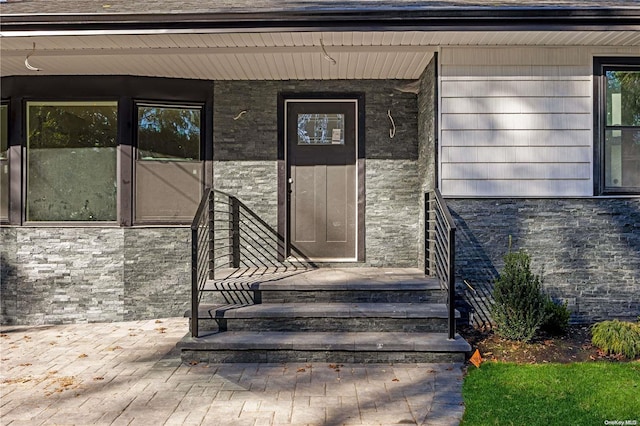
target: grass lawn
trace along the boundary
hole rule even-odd
[[[640,426],[640,362],[603,362],[556,364],[522,364],[486,362],[478,369],[471,365],[463,385],[463,394],[466,407],[462,424],[475,426],[482,425],[605,425],[605,420],[619,421],[623,424]]]

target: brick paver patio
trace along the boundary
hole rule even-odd
[[[174,345],[188,332],[187,318],[168,318],[157,320],[115,323],[38,326],[3,326],[0,330],[1,365],[0,370],[0,424],[5,425],[349,425],[423,424],[428,425],[458,425],[464,411],[461,394],[462,364],[359,364],[339,365],[327,363],[297,364],[182,364]]]

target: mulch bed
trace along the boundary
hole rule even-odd
[[[565,336],[543,335],[529,343],[522,343],[502,338],[493,332],[481,330],[471,327],[463,327],[459,332],[469,343],[474,351],[478,349],[484,361],[491,361],[510,362],[526,364],[547,363],[561,363],[603,361],[630,361],[622,356],[608,355],[591,344],[590,326],[570,326]]]

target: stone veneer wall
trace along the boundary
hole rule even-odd
[[[124,321],[159,317],[182,316],[191,306],[191,231],[189,227],[153,228],[136,228],[124,229],[124,271]]]
[[[214,83],[214,187],[236,196],[271,226],[277,230],[278,125],[277,114],[278,94],[282,92],[301,93],[350,93],[359,92],[365,94],[365,168],[366,208],[365,215],[366,265],[385,266],[418,266],[419,225],[417,211],[420,207],[420,185],[418,177],[418,116],[416,95],[397,90],[405,81],[372,80],[368,81],[222,81]],[[392,140],[389,136],[390,123],[386,111],[390,109],[396,125],[396,135]],[[248,112],[234,121],[239,112],[244,110]]]
[[[418,154],[419,158],[418,167],[418,174],[421,202],[419,210],[419,223],[423,223],[425,218],[424,199],[425,192],[435,188],[436,180],[436,161],[437,101],[437,56],[433,57],[421,76],[418,95]],[[425,246],[425,226],[419,226],[419,242],[418,253],[419,267],[424,270],[425,264],[424,260]]]
[[[583,323],[612,318],[636,319],[640,313],[640,199],[623,199],[592,198],[588,199],[448,199],[447,203],[458,225],[456,245],[457,256],[456,267],[457,278],[467,280],[473,285],[483,285],[494,280],[503,265],[502,257],[507,250],[509,235],[512,235],[513,249],[523,249],[531,255],[533,271],[543,275],[545,289],[551,296],[567,301],[574,322]]]
[[[214,178],[216,187],[234,194],[273,228],[277,228],[278,127],[277,112],[278,92],[351,93],[365,93],[366,127],[365,141],[366,231],[366,264],[378,266],[418,266],[419,222],[417,212],[421,207],[421,184],[418,167],[418,115],[416,94],[397,91],[406,81],[367,81],[215,82],[214,87]],[[1,280],[1,323],[42,324],[131,320],[183,315],[190,303],[190,231],[188,227],[4,227],[0,228]],[[390,138],[387,110],[391,110],[396,126],[395,138]],[[248,112],[238,120],[233,120],[242,109]]]
[[[190,230],[185,227],[124,228],[98,227],[4,227],[0,229],[1,281],[1,323],[38,324],[120,321],[184,315],[190,304]]]

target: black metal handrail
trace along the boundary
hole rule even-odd
[[[210,188],[206,188],[198,208],[191,226],[192,241],[191,294],[191,333],[193,337],[198,337],[199,332],[198,327],[198,316],[201,290],[204,286],[209,277],[212,266],[211,264],[212,260],[211,256],[213,239],[212,240],[213,226],[213,207],[214,209],[213,197],[214,191]]]
[[[455,237],[456,227],[445,201],[437,188],[425,194],[425,274],[438,278],[441,288],[447,291],[448,323],[448,339],[454,339],[456,334],[455,305],[456,296],[455,287]]]
[[[208,291],[222,293],[229,304],[261,303],[247,292],[248,288],[240,284],[245,270],[250,275],[256,275],[256,271],[287,272],[304,270],[315,266],[293,247],[288,248],[291,253],[285,254],[285,239],[264,220],[235,196],[213,188],[208,188],[203,196],[192,224],[192,289],[191,312],[191,335],[198,338],[198,321],[200,304],[203,300],[203,294]],[[231,292],[228,283],[234,288]],[[214,282],[208,284],[209,279]]]

